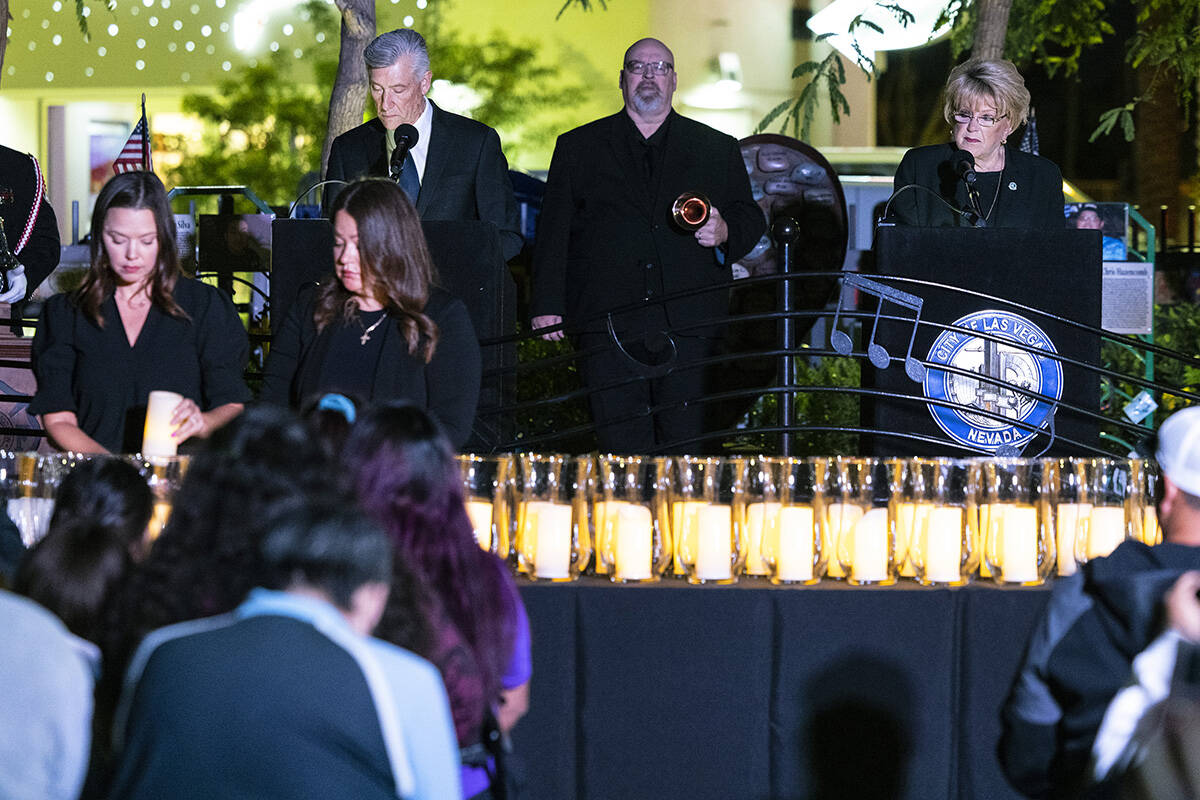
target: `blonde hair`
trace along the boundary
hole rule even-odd
[[[953,124],[953,114],[982,101],[993,104],[999,117],[1008,117],[1014,130],[1027,120],[1031,96],[1022,77],[1013,63],[1007,60],[970,59],[951,70],[944,91],[944,117],[947,123]]]

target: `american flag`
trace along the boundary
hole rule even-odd
[[[136,170],[153,171],[150,150],[149,131],[145,111],[145,103],[143,97],[142,114],[140,119],[124,145],[121,152],[114,162],[114,173],[119,174]]]

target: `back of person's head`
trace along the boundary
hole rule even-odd
[[[430,70],[430,62],[426,42],[420,33],[410,28],[391,30],[377,36],[364,50],[364,60],[368,69],[385,69],[397,63],[404,57],[411,57],[414,76],[418,78]]]
[[[1157,433],[1157,444],[1155,457],[1162,475],[1178,490],[1182,504],[1180,508],[1189,512],[1186,526],[1184,519],[1163,520],[1165,539],[1177,541],[1185,537],[1195,539],[1195,544],[1200,544],[1200,406],[1191,406],[1172,414],[1160,427]]]
[[[368,514],[383,525],[391,537],[399,558],[405,560],[438,596],[450,618],[466,638],[487,675],[489,691],[498,691],[500,677],[511,653],[513,582],[503,562],[477,545],[463,501],[461,480],[451,447],[429,415],[418,407],[402,403],[386,403],[368,410],[360,418],[342,451],[343,479]]]
[[[300,413],[306,424],[321,446],[327,458],[334,461],[339,456],[359,413],[359,404],[352,398],[340,393],[326,393],[309,398],[303,405]]]
[[[342,497],[329,492],[297,502],[285,504],[274,513],[260,547],[264,564],[264,584],[267,588],[285,590],[302,586],[318,590],[342,610],[350,610],[354,592],[368,583],[389,584],[392,571],[392,547],[383,529]]]
[[[303,497],[331,483],[329,465],[320,446],[299,419],[286,410],[268,406],[252,406],[228,425],[218,430],[193,457],[175,498],[168,523],[122,593],[124,618],[118,635],[124,636],[123,651],[149,630],[183,620],[230,611],[263,576],[259,545],[271,509],[280,501]]]
[[[147,483],[132,465],[116,459],[100,458],[79,463],[61,482],[47,533],[27,554],[17,573],[15,589],[55,613],[74,634],[96,642],[104,621],[104,611],[116,588],[127,576],[134,556],[139,551],[153,509],[153,499]]]

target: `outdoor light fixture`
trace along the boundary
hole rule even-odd
[[[944,0],[911,0],[902,6],[915,18],[905,26],[891,8],[873,0],[835,0],[808,19],[807,25],[814,34],[832,34],[826,41],[838,51],[857,62],[861,58],[853,47],[856,39],[863,58],[874,60],[876,51],[911,49],[933,41],[948,33],[951,27],[948,21],[937,27],[938,20],[945,6]],[[852,36],[849,30],[852,21],[861,15],[862,21],[879,26],[878,32],[869,25],[860,24]]]

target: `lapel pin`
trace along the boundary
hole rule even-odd
[[[1017,190],[1017,183],[1014,181],[1010,181],[1008,184],[1008,189],[1013,191]]]

